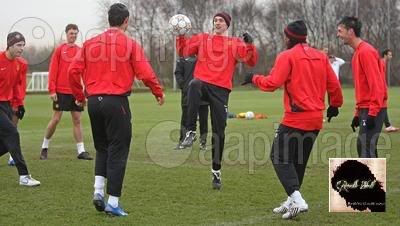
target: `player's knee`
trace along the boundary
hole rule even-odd
[[[192,79],[189,84],[189,87],[199,89],[201,88],[203,82],[200,80],[196,79]]]
[[[73,124],[76,125],[80,125],[81,121],[80,117],[73,117],[72,120]]]
[[[57,124],[56,125],[61,121],[61,117],[55,116],[55,118],[54,116],[52,120],[53,124]]]
[[[279,151],[279,149],[276,149],[272,148],[270,154],[270,159],[273,164],[277,164],[281,163],[283,158],[281,158]]]
[[[7,134],[9,138],[7,139],[11,138],[14,138],[19,137],[19,133],[16,127],[12,128],[9,129]]]
[[[270,153],[270,157],[269,155],[271,162],[274,162],[275,157],[274,154],[274,149],[272,149]]]

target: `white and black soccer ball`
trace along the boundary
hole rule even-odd
[[[254,119],[255,115],[254,113],[255,112],[249,111],[245,113],[245,117],[247,120],[251,120]]]
[[[169,28],[171,32],[175,35],[183,35],[187,33],[191,30],[192,27],[190,19],[186,16],[182,14],[178,14],[173,16],[172,16],[169,21]]]

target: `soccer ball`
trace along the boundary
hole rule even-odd
[[[169,28],[174,35],[183,35],[190,31],[191,29],[192,28],[190,19],[186,16],[182,14],[179,14],[172,16],[169,21]]]
[[[255,115],[254,112],[250,111],[249,111],[245,113],[245,118],[248,120],[254,119]]]

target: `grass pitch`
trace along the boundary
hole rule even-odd
[[[94,178],[94,161],[87,162],[76,159],[76,147],[73,140],[70,115],[65,113],[50,144],[48,161],[40,161],[39,157],[44,131],[52,113],[50,100],[47,95],[28,95],[26,99],[26,116],[19,124],[22,148],[32,176],[41,181],[42,185],[36,188],[26,188],[18,185],[16,168],[6,166],[8,154],[0,158],[0,202],[0,225],[216,225],[348,225],[398,225],[400,193],[399,185],[400,173],[400,133],[381,133],[379,156],[387,158],[387,194],[386,213],[328,213],[328,157],[356,157],[355,136],[350,127],[354,105],[353,89],[344,89],[345,103],[338,118],[334,118],[331,123],[325,123],[310,158],[301,192],[309,205],[309,212],[291,221],[283,221],[280,215],[274,215],[271,210],[287,198],[276,176],[269,158],[270,147],[274,134],[274,130],[282,117],[282,90],[275,93],[264,93],[254,90],[235,90],[230,94],[229,111],[236,113],[250,111],[266,113],[269,118],[262,120],[251,120],[229,119],[226,131],[226,141],[222,174],[223,190],[217,191],[211,189],[210,161],[211,151],[199,151],[197,142],[192,150],[178,151],[173,150],[177,142],[180,114],[180,94],[176,92],[168,92],[166,96],[166,105],[159,107],[150,93],[138,93],[131,96],[130,100],[133,117],[133,140],[123,188],[123,195],[120,201],[125,210],[129,212],[129,216],[124,218],[112,218],[96,211],[91,204]],[[400,88],[392,88],[390,92],[389,114],[393,125],[400,126]],[[82,119],[86,150],[95,155],[88,116],[85,110]]]

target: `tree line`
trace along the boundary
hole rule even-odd
[[[238,84],[243,79],[244,71],[250,70],[260,73],[267,73],[271,68],[278,53],[284,50],[283,39],[283,30],[288,22],[298,19],[302,19],[306,21],[308,29],[308,42],[311,46],[321,49],[325,47],[329,48],[329,53],[343,59],[347,62],[341,69],[341,79],[342,83],[352,84],[351,66],[350,64],[353,51],[349,46],[344,46],[336,36],[337,24],[343,16],[356,16],[362,21],[363,25],[361,37],[376,47],[380,51],[389,48],[393,51],[394,56],[388,67],[387,81],[391,85],[400,85],[400,56],[396,56],[400,51],[400,0],[204,0],[200,1],[196,0],[122,0],[121,2],[127,5],[130,10],[130,26],[127,33],[143,45],[154,69],[165,86],[172,87],[173,83],[173,69],[175,60],[174,37],[168,30],[168,21],[171,16],[179,13],[187,15],[191,20],[193,29],[190,33],[211,32],[213,15],[220,11],[225,11],[231,15],[232,19],[229,34],[240,37],[244,32],[249,32],[253,37],[259,52],[259,61],[255,68],[249,69],[239,65],[234,78],[234,84]],[[99,2],[99,25],[102,29],[107,27],[107,10],[113,1],[103,0]],[[24,52],[29,61],[41,54],[48,54],[52,49],[45,48],[39,49],[34,48]],[[48,71],[48,59],[39,64],[31,65],[31,71]]]

